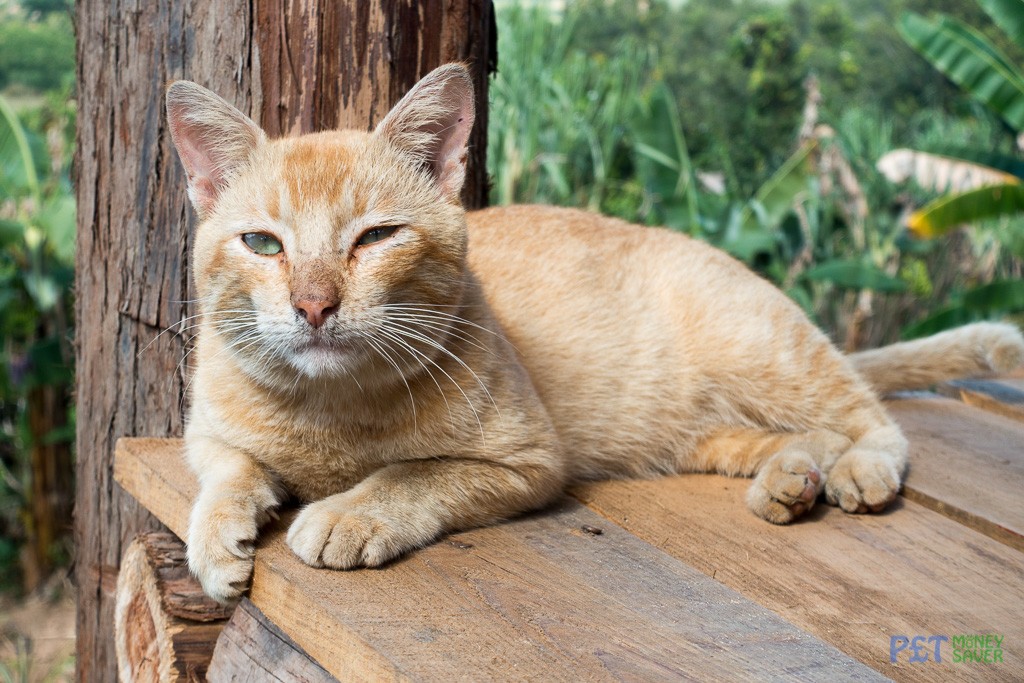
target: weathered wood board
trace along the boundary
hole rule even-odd
[[[905,485],[904,496],[1019,550],[1024,550],[1024,425],[1014,420],[948,399],[926,395],[889,401],[886,406],[903,428],[910,442],[911,465]]]
[[[882,515],[850,515],[820,503],[803,521],[784,527],[772,526],[748,513],[742,499],[749,481],[709,475],[688,475],[652,481],[605,482],[578,487],[573,494],[586,505],[628,530],[888,676],[900,681],[1024,680],[1024,555],[916,503],[901,499]],[[890,664],[891,636],[989,634],[1005,636],[1004,664],[952,664],[949,648],[942,663],[908,663],[908,652],[900,653],[897,664]]]
[[[388,680],[613,680],[689,679],[703,680],[882,680],[878,673],[866,667],[576,503],[567,500],[550,511],[442,541],[379,570],[336,572],[305,567],[282,542],[288,515],[263,535],[257,551],[251,601],[336,678]],[[179,535],[184,533],[195,482],[180,458],[180,441],[141,439],[120,441],[114,470],[117,481]],[[584,530],[585,525],[602,529],[599,535]]]
[[[262,614],[248,599],[244,598],[240,603],[218,639],[206,677],[207,683],[246,683],[250,681],[265,681],[269,683],[336,683],[337,679],[332,676],[303,651]]]
[[[938,390],[940,394],[962,401],[963,403],[1024,422],[1024,379],[1002,379],[998,380],[964,380],[949,382],[940,386]]]

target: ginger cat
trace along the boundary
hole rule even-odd
[[[252,121],[214,94],[188,81],[171,84],[166,97],[170,129],[188,176],[190,198],[199,216],[191,267],[201,302],[196,374],[186,437],[188,459],[201,481],[187,541],[189,565],[210,595],[223,602],[238,598],[249,582],[256,532],[288,493],[307,503],[287,533],[289,546],[308,564],[342,569],[380,565],[449,531],[490,523],[549,503],[573,480],[701,471],[754,477],[746,502],[755,515],[784,524],[810,509],[820,494],[849,513],[881,510],[896,497],[907,462],[907,443],[874,393],[1015,367],[1024,357],[1024,338],[1009,324],[980,324],[917,341],[846,357],[779,291],[719,250],[667,230],[640,227],[576,210],[526,205],[466,213],[459,202],[474,111],[471,81],[462,65],[446,65],[423,78],[372,132],[338,131],[270,141]]]

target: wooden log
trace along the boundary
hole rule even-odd
[[[261,533],[256,552],[250,600],[275,624],[338,680],[839,680],[884,680],[881,676],[837,650],[577,504],[567,501],[547,511],[443,540],[379,569],[342,572],[308,567],[285,544],[284,533],[293,515],[288,512]],[[182,441],[166,439],[120,439],[114,472],[118,482],[172,529],[184,531],[198,483],[182,462]],[[737,505],[751,520],[772,529]],[[781,567],[789,567],[788,558],[779,558]]]
[[[113,443],[123,435],[180,435],[188,372],[183,360],[187,332],[175,324],[195,312],[187,263],[195,221],[185,193],[185,179],[165,125],[163,99],[166,83],[181,78],[195,80],[232,102],[275,135],[339,126],[365,129],[376,122],[413,82],[444,61],[468,60],[475,68],[478,113],[464,195],[469,205],[480,206],[486,198],[486,84],[494,53],[493,17],[490,0],[226,0],[218,3],[201,0],[80,0],[76,4],[78,123],[75,172],[78,215],[76,262],[77,434],[75,536],[78,595],[76,667],[79,681],[112,681],[117,674],[113,643],[114,586],[125,543],[140,531],[159,527],[155,519],[112,484]]]
[[[232,611],[204,595],[200,586],[187,570],[184,545],[172,533],[152,532],[138,536],[126,550],[117,582],[114,631],[119,679],[122,683],[138,683],[204,680],[216,641]]]
[[[207,680],[211,683],[222,683],[252,681],[266,681],[284,683],[336,683],[337,679],[330,674],[298,646],[247,599],[243,599],[229,621],[218,639],[207,674]]]

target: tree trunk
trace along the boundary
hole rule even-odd
[[[63,386],[43,385],[30,390],[27,397],[27,421],[32,440],[31,453],[31,489],[28,500],[28,539],[25,559],[23,563],[24,587],[26,591],[33,591],[52,572],[58,540],[66,539],[71,522],[72,472],[72,459],[69,443],[49,441],[53,432],[66,425],[67,399]]]
[[[334,127],[368,128],[421,76],[444,61],[465,60],[474,67],[477,83],[478,118],[464,197],[469,207],[483,206],[486,196],[486,78],[495,61],[493,14],[489,0],[267,0],[208,2],[197,0],[80,0],[77,5],[79,115],[76,166],[78,221],[76,281],[78,419],[76,521],[77,582],[79,586],[77,667],[79,680],[116,680],[113,640],[113,599],[119,561],[125,545],[140,531],[159,528],[155,519],[115,486],[112,477],[113,445],[121,435],[181,435],[187,375],[182,359],[187,335],[176,323],[193,312],[187,257],[195,218],[187,204],[184,178],[164,122],[163,91],[169,81],[180,78],[195,80],[246,111],[273,136]]]

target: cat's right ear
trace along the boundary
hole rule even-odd
[[[254,149],[266,139],[265,133],[248,117],[214,93],[192,82],[176,81],[169,86],[166,96],[167,116],[172,139],[187,174],[189,197],[200,219],[205,218],[213,208],[220,194],[240,168],[246,164]]]

